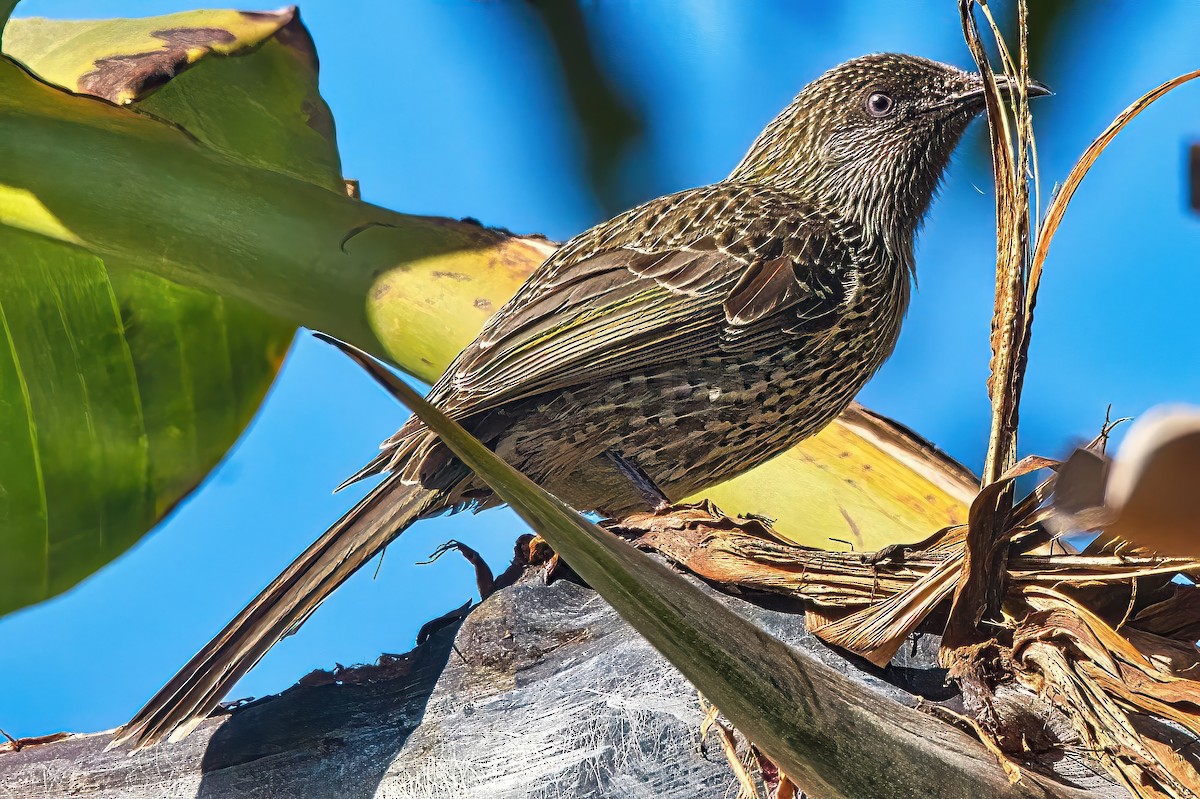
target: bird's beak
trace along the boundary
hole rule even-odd
[[[1039,81],[1031,80],[1026,84],[1026,92],[1028,97],[1051,96],[1054,94],[1053,90],[1045,84]]]
[[[1033,97],[1048,96],[1053,94],[1052,90],[1044,84],[1035,80],[1031,80],[1026,83],[1025,90],[1026,95],[1031,98]],[[1016,89],[1018,84],[1005,75],[996,75],[996,81],[998,90],[1002,93],[1013,93]],[[980,89],[982,93],[982,79]]]
[[[960,93],[949,98],[946,104],[958,107],[975,108],[981,109],[985,103],[985,99],[983,79],[978,73],[970,75],[967,89]],[[1025,93],[1028,98],[1052,95],[1053,93],[1045,84],[1031,79],[1025,86]],[[1005,75],[996,75],[995,78],[998,91],[1003,94],[1013,95],[1018,88],[1018,84]]]

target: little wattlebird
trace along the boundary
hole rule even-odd
[[[511,464],[577,509],[617,516],[660,502],[679,500],[761,463],[821,429],[844,409],[893,349],[909,299],[915,234],[960,136],[984,105],[980,76],[917,57],[883,54],[851,60],[816,79],[767,127],[729,177],[713,185],[653,200],[583,233],[552,254],[453,362],[428,397]],[[118,732],[113,745],[131,741],[140,746],[186,734],[215,707],[226,691],[282,637],[299,626],[330,593],[416,519],[456,509],[500,504],[489,489],[413,418],[355,478],[388,475],[263,591]]]

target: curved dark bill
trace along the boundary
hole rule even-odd
[[[1050,96],[1054,94],[1053,90],[1045,84],[1039,81],[1031,80],[1026,85],[1026,93],[1028,97]]]
[[[977,85],[968,90],[949,99],[949,103],[956,105],[980,104],[984,103],[984,90],[981,78],[977,75],[972,75]],[[1026,85],[1026,95],[1030,98],[1053,95],[1053,93],[1047,85],[1035,80],[1030,80]],[[996,75],[995,78],[998,90],[1002,93],[1011,93],[1016,85],[1006,75]]]

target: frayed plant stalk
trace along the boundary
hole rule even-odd
[[[1016,464],[1019,406],[1032,324],[1030,296],[1036,294],[1037,284],[1030,279],[1030,174],[1034,151],[1032,125],[1028,104],[1027,10],[1024,1],[1017,3],[1018,45],[1015,57],[1006,45],[985,0],[960,0],[959,9],[965,38],[983,80],[996,188],[996,217],[997,233],[995,305],[992,322],[990,376],[987,385],[992,407],[989,441],[982,477],[983,491],[973,504],[965,549],[946,630],[943,660],[949,662],[952,649],[977,645],[989,637],[979,629],[984,617],[997,617],[1003,595],[1008,539],[1006,532],[1013,499],[1012,481],[1000,480]],[[1003,96],[989,62],[974,11],[977,6],[986,18],[1000,54],[1008,89]]]
[[[1027,8],[1025,0],[1017,3],[1017,48],[1015,54],[1007,46],[985,0],[960,0],[959,5],[965,39],[983,77],[996,186],[997,257],[995,306],[991,339],[992,358],[988,389],[992,405],[991,427],[982,480],[984,488],[997,482],[1016,462],[1020,398],[1027,364],[1038,291],[1049,246],[1072,195],[1100,153],[1132,118],[1170,90],[1200,75],[1197,70],[1160,85],[1125,110],[1085,152],[1051,202],[1039,226],[1036,222],[1037,205],[1031,207],[1030,196],[1038,196],[1036,148],[1028,102]],[[997,620],[1004,589],[1008,520],[1012,506],[1011,483],[999,492],[984,492],[975,503],[945,638],[947,649],[977,644],[989,637],[979,629],[984,617]],[[988,22],[1010,90],[1001,94],[983,43],[975,13],[976,6]],[[1031,246],[1030,230],[1037,229],[1036,245]],[[981,499],[986,496],[991,507],[981,507]],[[953,656],[947,651],[942,659],[949,661]]]
[[[1052,199],[1038,225],[1038,206],[1030,204],[1031,188],[1034,198],[1039,195],[1036,149],[1028,93],[1027,3],[1023,0],[1017,4],[1018,49],[1015,55],[1009,50],[986,0],[959,0],[966,42],[984,79],[993,166],[996,181],[997,261],[996,301],[992,327],[992,358],[988,389],[992,404],[992,423],[982,479],[984,485],[990,484],[1015,463],[1020,398],[1027,362],[1038,292],[1049,247],[1072,197],[1097,158],[1123,128],[1151,104],[1179,86],[1200,76],[1198,69],[1161,84],[1130,105],[1088,147]],[[1015,89],[1005,97],[1000,94],[973,12],[977,5],[990,26],[1006,76]],[[1030,229],[1037,230],[1036,243],[1030,246]]]
[[[1020,395],[1028,349],[1030,324],[1028,297],[1036,294],[1037,284],[1030,280],[1030,175],[1033,149],[1032,122],[1028,102],[1027,11],[1025,1],[1017,4],[1019,46],[1015,58],[1009,51],[985,0],[960,0],[960,10],[967,44],[983,78],[991,144],[991,154],[996,183],[996,223],[997,227],[996,290],[991,340],[992,358],[988,389],[992,404],[992,423],[982,479],[984,486],[994,482],[1016,463],[1016,438]],[[977,4],[989,23],[1010,88],[1006,99],[999,91],[994,71],[988,60],[973,9]]]

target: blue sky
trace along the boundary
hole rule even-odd
[[[0,621],[0,727],[15,735],[104,729],[121,723],[232,615],[355,499],[329,491],[402,422],[405,415],[346,360],[302,334],[260,416],[223,465],[188,502],[132,552],[64,596]],[[537,22],[515,2],[317,0],[301,7],[322,59],[322,90],[336,116],[346,175],[360,179],[365,199],[402,211],[461,217],[564,239],[603,219],[580,164],[579,134]],[[1170,96],[1139,118],[1105,153],[1079,192],[1053,245],[1040,301],[1022,416],[1022,453],[1058,454],[1097,430],[1110,402],[1116,415],[1134,415],[1161,401],[1200,403],[1200,331],[1193,306],[1200,295],[1200,218],[1186,210],[1186,146],[1200,140],[1199,85]],[[602,65],[645,119],[646,131],[620,169],[621,188],[631,202],[719,179],[735,164],[760,128],[810,79],[841,60],[872,51],[905,51],[968,66],[952,0],[846,2],[605,0],[586,5]],[[984,130],[978,125],[958,156],[918,245],[919,285],[897,352],[860,398],[911,426],[975,468],[982,459],[989,416],[985,393],[993,250],[991,185],[981,158]],[[413,565],[449,537],[471,542],[502,570],[521,526],[506,510],[423,522],[390,547],[377,579],[367,569],[345,585],[298,633],[275,648],[232,694],[261,695],[282,689],[313,668],[373,660],[380,652],[406,652],[419,626],[475,594],[471,571],[454,556],[428,566]],[[1044,192],[1065,176],[1075,158],[1112,117],[1147,88],[1200,65],[1200,6],[1186,0],[1148,4],[1129,1],[1087,6],[1090,13],[1051,33],[1054,61],[1040,77],[1058,92],[1035,108]],[[77,17],[144,15],[194,8],[196,3],[155,0],[24,0],[17,14]]]

